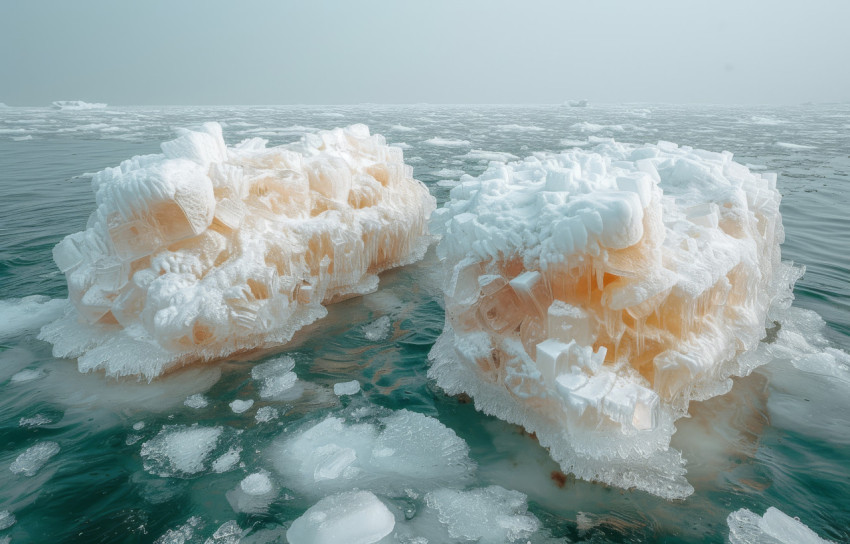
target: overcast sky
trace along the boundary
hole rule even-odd
[[[794,103],[850,100],[850,0],[766,1],[628,1],[484,0],[312,1],[66,1],[0,1],[0,101],[12,105],[46,105],[55,100],[81,100],[114,104],[204,104],[479,103],[554,103],[583,98],[601,102]]]

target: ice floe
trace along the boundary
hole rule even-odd
[[[75,111],[97,109],[102,109],[107,107],[107,103],[90,103],[78,100],[65,100],[63,101],[56,101],[52,102],[52,106],[56,109],[64,111]]]
[[[207,459],[215,449],[224,430],[222,427],[205,427],[196,425],[190,426],[166,426],[152,439],[142,444],[141,453],[145,470],[153,474],[165,477],[190,477],[207,469]]]
[[[366,491],[353,491],[326,497],[314,505],[292,523],[286,534],[287,540],[292,544],[336,544],[343,542],[350,544],[375,544],[391,533],[395,526],[395,518],[390,510],[373,493]]]
[[[265,140],[254,138],[227,148],[219,124],[210,122],[197,131],[183,130],[177,139],[161,144],[162,154],[135,157],[95,175],[92,182],[98,205],[85,230],[66,237],[53,251],[55,263],[66,274],[70,297],[64,316],[42,328],[40,338],[53,343],[56,357],[77,357],[80,371],[103,370],[109,375],[139,375],[150,379],[188,362],[218,359],[236,351],[286,343],[299,328],[327,314],[327,303],[376,290],[380,271],[420,260],[428,246],[427,219],[436,203],[424,185],[412,178],[412,169],[404,164],[402,149],[387,146],[382,135],[371,135],[364,125],[304,135],[299,142],[267,149]]]
[[[829,544],[830,541],[824,540],[797,518],[793,518],[776,508],[770,506],[762,517],[744,508],[730,514],[726,520],[729,527],[729,540],[731,544]]]
[[[335,394],[338,396],[354,395],[359,392],[361,388],[359,381],[353,379],[352,381],[336,383],[333,388]]]
[[[364,337],[368,340],[374,342],[386,339],[390,335],[392,323],[389,316],[382,316],[373,322],[367,325],[363,329]]]
[[[608,142],[589,152],[577,149],[559,154],[542,154],[505,165],[493,164],[478,179],[469,179],[452,189],[449,202],[432,216],[432,231],[444,234],[437,251],[445,266],[446,327],[431,353],[431,376],[449,393],[469,392],[480,410],[519,424],[535,434],[563,469],[580,477],[629,488],[634,486],[670,499],[690,495],[680,452],[669,447],[674,421],[686,413],[689,402],[728,392],[732,376],[746,375],[761,362],[737,356],[754,348],[765,334],[767,310],[791,304],[791,286],[801,272],[781,263],[779,245],[783,239],[776,175],[751,172],[726,153],[711,153],[665,142],[638,147]]]
[[[45,441],[35,444],[19,455],[9,467],[11,471],[16,474],[22,474],[29,477],[33,476],[54,456],[60,452],[60,446],[55,442],[49,441]]]

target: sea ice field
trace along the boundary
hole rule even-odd
[[[850,105],[807,105],[780,107],[576,103],[540,106],[455,106],[117,107],[68,99],[43,108],[0,107],[0,542],[303,543],[850,542],[850,288]],[[236,246],[245,257],[234,264],[224,256]],[[301,200],[308,186],[315,194],[309,211]],[[160,302],[184,292],[177,308]],[[212,171],[209,191],[197,181]]]

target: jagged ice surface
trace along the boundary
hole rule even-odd
[[[420,260],[428,246],[427,220],[436,203],[424,185],[412,178],[412,169],[404,164],[402,149],[387,146],[384,138],[362,125],[305,135],[300,142],[267,149],[265,140],[253,138],[227,148],[218,123],[207,123],[198,131],[183,130],[177,139],[162,144],[162,154],[138,156],[96,174],[91,180],[98,204],[85,230],[68,236],[54,248],[54,261],[67,278],[70,300],[64,316],[42,329],[41,338],[53,343],[56,357],[77,357],[80,371],[103,370],[110,375],[141,375],[150,379],[177,365],[227,356],[233,352],[287,342],[298,329],[326,314],[325,304],[376,289],[378,272]]]
[[[800,272],[779,261],[783,234],[775,175],[754,173],[732,160],[731,153],[714,153],[663,142],[638,147],[609,142],[589,151],[575,149],[561,154],[539,153],[522,161],[492,165],[478,178],[467,178],[451,191],[448,203],[431,217],[431,232],[444,235],[436,251],[444,265],[446,326],[431,353],[430,375],[449,393],[469,392],[480,410],[518,424],[535,434],[563,469],[581,477],[627,488],[636,487],[669,499],[691,494],[680,452],[669,447],[675,420],[687,413],[689,402],[725,393],[731,388],[731,376],[749,374],[756,360],[736,357],[756,346],[764,334],[768,309],[790,305],[792,285]]]

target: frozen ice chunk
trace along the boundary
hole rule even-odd
[[[248,410],[253,406],[255,400],[251,399],[245,400],[238,399],[229,403],[230,408],[234,413],[239,414],[243,413]]]
[[[363,332],[366,339],[373,342],[383,340],[389,336],[391,329],[391,319],[387,316],[383,316],[363,328]]]
[[[255,420],[259,423],[266,423],[275,419],[279,418],[279,412],[276,408],[269,406],[263,406],[257,410],[255,416]]]
[[[744,508],[730,514],[726,520],[729,527],[729,541],[733,544],[773,543],[780,544],[827,544],[831,542],[821,538],[813,531],[798,519],[789,516],[783,512],[770,506],[762,517]]]
[[[16,373],[11,377],[10,381],[14,383],[26,382],[38,379],[43,377],[47,374],[44,370],[40,369],[26,369]]]
[[[295,360],[288,356],[283,357],[258,365],[253,368],[251,374],[253,379],[261,383],[260,392],[260,396],[265,399],[272,398],[277,398],[285,394],[293,388],[297,381],[297,376],[292,370],[295,364]]]
[[[430,376],[450,394],[464,392],[474,397],[478,408],[533,431],[555,460],[579,477],[645,490],[670,498],[687,496],[693,490],[684,478],[682,454],[669,447],[675,420],[687,413],[690,400],[702,400],[728,390],[730,376],[748,374],[755,365],[738,361],[763,338],[765,320],[771,308],[787,306],[798,272],[781,262],[780,244],[784,236],[774,175],[758,173],[732,161],[731,153],[712,153],[666,142],[635,147],[607,140],[590,152],[576,148],[562,153],[536,153],[526,159],[490,166],[477,178],[468,177],[451,190],[449,201],[431,216],[431,231],[443,234],[436,252],[443,265],[446,326],[432,350]],[[621,128],[582,122],[571,127],[587,133]]]
[[[52,419],[42,414],[36,414],[35,416],[29,417],[25,417],[21,418],[19,422],[19,426],[24,427],[37,427],[52,423]]]
[[[226,148],[219,124],[208,123],[198,130],[183,130],[175,140],[161,144],[162,154],[136,157],[95,174],[92,181],[97,206],[84,231],[69,235],[54,248],[54,260],[67,279],[70,302],[38,300],[39,307],[18,308],[18,303],[0,303],[0,314],[16,311],[28,319],[8,331],[0,326],[0,338],[44,325],[40,338],[53,343],[55,356],[77,358],[80,371],[103,370],[110,376],[140,375],[150,379],[182,364],[219,359],[237,351],[285,344],[298,329],[326,315],[326,304],[376,290],[379,272],[422,259],[430,241],[427,221],[436,201],[404,162],[402,149],[386,146],[385,140],[362,125],[305,135],[300,142],[270,149],[257,140]],[[376,339],[388,334],[383,317],[375,328]]]
[[[428,493],[425,497],[426,508],[420,519],[414,522],[423,527],[435,516],[438,522],[447,532],[452,542],[459,541],[464,542],[469,541],[494,543],[511,542],[525,542],[542,527],[541,523],[535,516],[527,512],[526,495],[517,491],[507,490],[498,486],[467,490],[441,489]],[[450,541],[443,538],[435,541]]]
[[[353,486],[380,491],[401,492],[411,486],[424,489],[432,489],[440,485],[458,484],[468,480],[474,465],[468,456],[468,446],[455,433],[433,418],[405,410],[400,410],[383,416],[372,422],[347,423],[342,418],[330,416],[295,433],[286,433],[273,447],[270,455],[277,469],[293,489],[313,495],[325,492],[349,489]]]
[[[33,295],[15,300],[0,300],[0,342],[40,329],[43,325],[56,319],[62,315],[67,301],[63,299],[51,299],[45,296]]]
[[[56,101],[52,102],[52,106],[56,109],[64,111],[86,110],[95,109],[102,109],[107,107],[107,103],[90,103],[79,100],[63,100],[61,101]]]
[[[196,424],[190,427],[182,426],[166,426],[152,439],[142,444],[141,453],[145,470],[153,474],[165,477],[189,477],[207,469],[206,461],[215,448],[223,431],[222,427],[201,427]]]
[[[285,535],[291,544],[336,544],[342,542],[350,544],[374,544],[392,532],[395,526],[395,518],[388,508],[372,493],[365,491],[354,491],[326,497],[310,508],[294,522]]]
[[[190,408],[199,409],[204,408],[208,406],[209,402],[207,398],[203,394],[197,393],[199,394],[194,394],[186,398],[183,404]]]
[[[14,462],[10,465],[11,472],[28,476],[33,476],[54,456],[60,451],[60,447],[56,442],[48,441],[44,441],[34,445],[18,456]]]
[[[337,396],[350,395],[354,395],[360,391],[360,384],[358,380],[354,380],[347,382],[342,382],[334,384],[334,392]]]
[[[267,473],[259,472],[249,475],[240,482],[240,489],[247,494],[256,496],[270,493],[274,489]]]
[[[4,530],[12,526],[16,523],[16,518],[9,510],[5,510],[0,512],[0,530]]]

